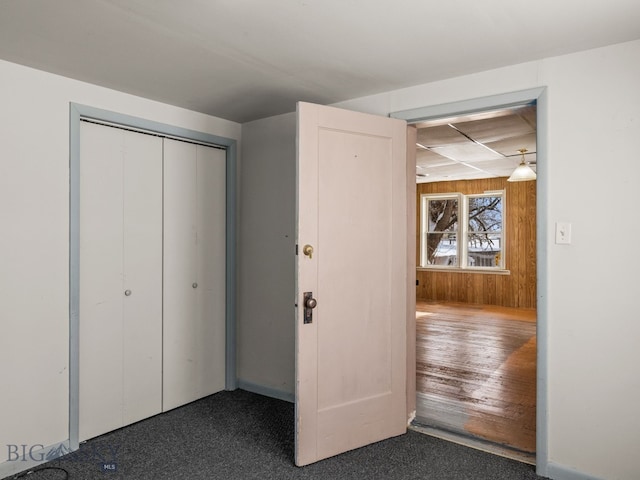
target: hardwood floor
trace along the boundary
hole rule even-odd
[[[444,303],[418,302],[416,315],[417,336],[417,421],[425,425],[476,438],[523,452],[535,453],[536,397],[536,311],[493,306]]]

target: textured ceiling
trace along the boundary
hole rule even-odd
[[[460,75],[640,38],[640,3],[636,0],[538,0],[534,2],[507,0],[405,0],[398,2],[381,0],[1,0],[0,5],[0,58],[73,78],[239,122],[243,122],[295,110],[296,100],[327,104]]]

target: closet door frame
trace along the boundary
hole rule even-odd
[[[226,308],[225,323],[225,390],[233,390],[237,389],[236,360],[236,225],[237,140],[187,129],[76,103],[70,103],[69,148],[70,163],[69,236],[70,245],[69,256],[69,433],[68,445],[71,451],[77,450],[79,446],[79,301],[80,277],[79,273],[80,211],[80,120],[92,120],[148,133],[210,145],[222,148],[226,151],[226,287],[225,304]]]

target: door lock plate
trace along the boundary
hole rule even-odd
[[[313,292],[305,292],[304,295],[303,306],[304,304],[304,315],[303,324],[309,324],[313,322],[313,309],[317,306],[317,302],[315,298],[313,298]]]

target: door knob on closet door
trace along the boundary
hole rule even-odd
[[[196,289],[198,286],[198,284],[194,282],[192,285],[192,288]]]
[[[124,294],[126,295],[124,296],[130,296],[132,292],[130,291],[132,290],[125,290]]]

